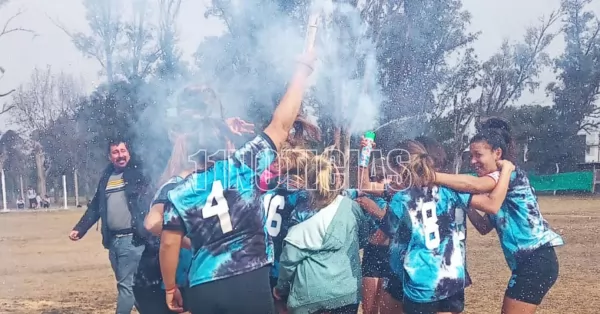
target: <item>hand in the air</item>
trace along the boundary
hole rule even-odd
[[[369,141],[368,140],[363,137],[365,136],[361,137],[361,141],[360,144],[361,148],[364,147],[368,146],[369,145]],[[371,141],[372,148],[375,148],[376,147],[376,143],[373,141],[372,143]]]
[[[232,132],[237,135],[242,135],[243,133],[250,134],[254,134],[254,124],[249,123],[245,121],[238,117],[234,117],[226,120],[226,122]]]

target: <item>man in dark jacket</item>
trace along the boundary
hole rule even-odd
[[[109,146],[109,159],[111,163],[104,171],[95,194],[85,213],[70,233],[69,238],[74,241],[81,239],[92,226],[100,219],[102,223],[102,241],[105,248],[109,250],[109,257],[117,282],[118,296],[116,314],[130,314],[135,303],[133,292],[133,278],[144,248],[142,240],[147,234],[143,226],[144,219],[148,209],[144,202],[146,198],[147,183],[139,168],[130,160],[130,156],[126,141],[110,141]]]

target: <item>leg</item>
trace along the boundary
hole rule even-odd
[[[517,268],[513,273],[505,293],[502,310],[502,314],[533,314],[547,293],[557,280],[559,271],[559,264],[553,247],[548,248],[541,248],[536,250],[527,256],[517,262]]]
[[[288,313],[287,308],[287,299],[282,297],[282,300],[279,300],[273,299],[276,312],[277,313],[282,314],[286,314]],[[271,277],[270,278],[270,287],[272,291],[277,284],[277,278]]]
[[[381,279],[377,278],[369,277],[364,277],[362,281],[362,291],[363,295],[362,300],[362,308],[364,314],[377,314],[379,311],[380,295],[379,291]]]
[[[503,303],[501,314],[511,314],[513,313],[517,314],[535,314],[537,307],[537,305],[532,304],[521,301],[516,300],[509,297],[505,295]]]
[[[363,256],[362,267],[363,280],[362,283],[362,296],[363,294],[362,304],[363,314],[375,314],[379,313],[380,306],[382,302],[382,288],[384,279],[390,276],[389,264],[389,247],[386,245],[378,245],[368,244],[365,248]]]
[[[133,293],[133,289],[134,275],[137,269],[144,247],[140,246],[137,247],[132,244],[132,236],[116,237],[113,241],[113,245],[115,249],[117,262],[115,272],[117,283],[118,296],[116,314],[130,314],[135,303],[135,299]]]
[[[403,291],[402,282],[394,276],[390,274],[390,277],[383,280],[383,285],[381,301],[380,312],[382,314],[403,314],[403,307],[402,303],[403,295]]]

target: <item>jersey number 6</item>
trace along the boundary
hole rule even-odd
[[[217,216],[219,220],[222,233],[225,234],[233,230],[231,219],[229,212],[229,208],[226,200],[224,196],[224,190],[221,181],[214,181],[213,183],[211,192],[207,198],[206,202],[202,210],[202,214],[204,219],[215,216]],[[217,203],[214,206],[213,203]]]
[[[281,230],[282,216],[276,211],[284,209],[285,203],[285,198],[281,195],[276,195],[266,194],[263,203],[264,208],[267,213],[267,219],[266,223],[268,232],[271,237],[275,237],[278,236]]]

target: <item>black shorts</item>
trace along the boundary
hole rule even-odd
[[[320,311],[313,314],[320,314],[324,313],[329,314],[357,314],[359,309],[359,304],[351,304],[353,305],[349,305],[338,308],[327,310]]]
[[[270,287],[269,276],[271,265],[239,275],[218,280],[194,286],[188,289],[187,295],[189,308],[191,313],[214,314],[275,314],[272,292]]]
[[[463,291],[444,299],[439,301],[424,303],[418,303],[411,300],[405,297],[402,302],[403,306],[404,314],[435,314],[439,312],[456,312],[458,313],[464,311],[464,304],[465,298],[464,291]]]
[[[173,314],[177,313],[170,310],[166,303],[166,297],[165,292],[160,285],[153,285],[155,286],[142,287],[134,286],[133,289],[135,300],[135,305],[137,309],[140,314]],[[180,289],[180,291],[184,297],[184,309],[188,310],[186,306],[185,289]]]
[[[539,305],[544,297],[557,280],[559,271],[559,266],[554,247],[543,247],[535,250],[529,254],[518,258],[516,270],[514,270],[508,284],[505,294],[509,298],[531,304]]]
[[[384,281],[384,289],[391,297],[400,302],[402,302],[404,297],[403,290],[403,284],[401,280],[396,276],[390,273],[390,274]]]
[[[363,277],[378,278],[385,278],[390,275],[389,256],[389,247],[387,246],[370,244],[370,242],[364,249],[362,263],[362,273]]]

